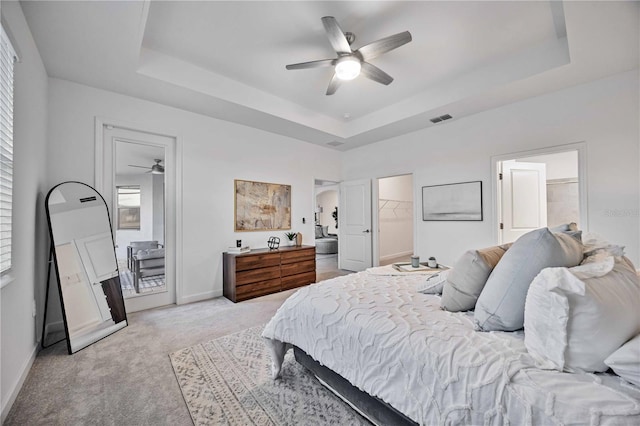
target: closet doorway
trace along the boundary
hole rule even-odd
[[[503,243],[513,242],[522,235],[532,230],[543,227],[554,227],[564,224],[575,222],[580,230],[587,227],[586,211],[586,181],[584,165],[584,145],[575,144],[570,147],[562,147],[504,156],[496,161],[497,181],[498,242]]]
[[[409,262],[414,248],[414,201],[413,174],[402,175],[382,178],[378,178],[378,264],[382,266],[397,262]]]

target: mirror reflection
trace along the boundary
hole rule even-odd
[[[47,196],[46,206],[60,292],[69,353],[73,353],[124,327],[127,323],[107,206],[100,194],[89,186],[78,182],[67,182],[54,187]]]
[[[165,154],[164,147],[133,142],[126,140],[116,140],[114,145],[115,155],[114,225],[116,230],[116,254],[121,276],[122,291],[125,298],[140,296],[166,291],[165,272],[165,218],[165,183],[164,166]]]

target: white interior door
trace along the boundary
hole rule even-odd
[[[532,230],[547,226],[546,164],[542,163],[528,163],[511,160],[502,162],[501,197],[501,209],[502,219],[501,242],[506,243],[514,241],[522,235]]]
[[[111,233],[107,232],[106,234],[101,234],[81,239],[74,240],[79,255],[89,280],[90,287],[93,293],[103,322],[112,319],[111,312],[106,300],[106,296],[102,288],[101,282],[118,275],[117,265],[114,253],[113,242]]]
[[[340,186],[340,208],[338,229],[339,233],[339,268],[354,271],[361,271],[372,266],[372,242],[371,179],[342,182]]]

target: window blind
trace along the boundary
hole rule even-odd
[[[7,271],[11,268],[12,260],[11,256],[12,242],[12,200],[13,178],[13,101],[14,79],[14,63],[16,55],[12,45],[4,29],[0,27],[1,31],[0,42],[0,273]]]

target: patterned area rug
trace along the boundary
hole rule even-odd
[[[170,358],[185,401],[195,425],[328,425],[371,425],[367,421],[331,392],[322,386],[313,375],[295,361],[292,350],[288,352],[284,362],[282,378],[274,381],[270,377],[270,358],[266,347],[260,335],[264,326],[259,326],[172,353]]]
[[[140,279],[139,286],[141,292],[152,290],[158,287],[163,287],[165,284],[165,275],[157,275]],[[133,278],[132,273],[127,269],[120,270],[121,287],[124,291],[128,291],[135,292],[133,285]]]

